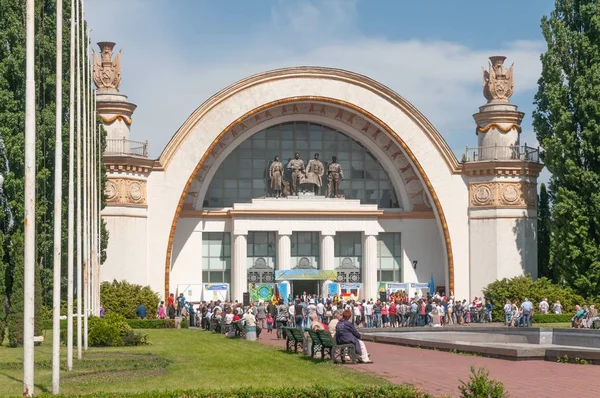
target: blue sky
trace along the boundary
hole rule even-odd
[[[240,0],[216,1],[186,0],[85,0],[86,17],[92,29],[92,41],[114,41],[122,51],[123,81],[121,89],[138,107],[133,118],[132,139],[149,140],[151,157],[157,157],[177,129],[201,103],[216,92],[242,78],[266,70],[289,66],[310,65],[336,67],[364,74],[390,87],[416,106],[430,120],[458,155],[466,145],[473,146],[477,144],[472,116],[485,101],[481,92],[481,67],[486,66],[488,55],[507,55],[507,63],[515,62],[515,93],[511,100],[527,115],[523,123],[522,143],[537,145],[531,126],[531,114],[540,71],[539,55],[546,48],[540,30],[540,19],[552,10],[554,1],[544,0],[465,1],[341,0]]]

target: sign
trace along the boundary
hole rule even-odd
[[[334,270],[300,269],[296,269],[292,270],[275,270],[275,279],[279,281],[288,280],[330,280],[334,281],[337,280],[337,272]]]
[[[285,303],[288,303],[288,297],[290,293],[290,287],[289,282],[285,282],[279,283],[277,283],[277,287],[279,292],[280,297],[284,300]]]
[[[334,282],[328,284],[328,289],[327,293],[333,298],[335,296],[339,294],[339,284]]]
[[[227,298],[227,293],[229,289],[229,284],[203,284],[203,297],[204,301],[216,301],[220,300],[225,302]]]
[[[361,284],[359,283],[346,283],[344,284],[340,284],[340,296],[346,300],[357,300],[359,299],[360,289]]]
[[[202,284],[177,284],[177,296],[179,293],[183,293],[185,298],[187,302],[199,303],[201,301],[202,291]]]
[[[255,303],[261,301],[267,302],[271,301],[272,297],[274,293],[273,284],[249,284],[250,301]]]

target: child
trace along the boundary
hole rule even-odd
[[[269,312],[266,319],[268,334],[272,334],[273,327],[274,321],[274,320],[271,314]]]

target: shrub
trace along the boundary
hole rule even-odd
[[[574,314],[540,314],[534,313],[533,320],[534,323],[544,324],[545,323],[561,323],[570,322]]]
[[[525,298],[529,298],[532,302],[536,310],[539,303],[543,298],[548,298],[551,310],[554,301],[559,300],[563,306],[563,312],[571,312],[576,304],[584,304],[584,299],[575,293],[569,288],[554,284],[546,278],[540,278],[533,282],[530,276],[520,276],[511,279],[505,278],[494,282],[488,285],[483,291],[484,297],[492,302],[493,306],[493,321],[504,321],[504,315],[503,307],[507,298],[512,301],[517,300],[521,303]]]
[[[128,319],[132,319],[136,318],[136,309],[141,302],[146,308],[149,315],[153,314],[158,306],[159,300],[159,295],[148,286],[143,286],[129,283],[125,281],[119,281],[113,280],[113,282],[103,282],[101,285],[101,302],[106,311],[106,314],[113,313],[119,314]]]
[[[508,396],[504,391],[504,385],[500,382],[489,379],[489,371],[484,368],[480,368],[476,370],[474,366],[471,366],[471,373],[469,377],[469,380],[466,384],[464,381],[460,380],[461,385],[458,386],[462,398],[503,398]]]
[[[117,326],[101,321],[91,327],[88,332],[88,341],[90,346],[95,347],[115,347],[121,345],[121,338],[119,330]]]
[[[137,333],[132,330],[128,330],[124,336],[121,336],[121,342],[123,346],[132,346],[149,345],[148,336],[149,335],[145,334]]]
[[[132,329],[126,321],[126,319],[121,315],[114,313],[109,313],[104,317],[103,321],[109,324],[116,326],[119,331],[121,336],[123,336],[128,333]],[[97,319],[102,319],[100,318],[94,318]]]
[[[182,319],[181,324],[181,328],[189,328],[189,320],[187,318],[183,318],[185,319]]]

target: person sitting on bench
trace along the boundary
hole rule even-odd
[[[357,331],[353,323],[349,321],[352,316],[352,312],[349,310],[345,310],[342,314],[342,320],[340,320],[336,326],[336,338],[337,344],[354,344],[356,352],[359,356],[359,362],[366,363],[373,363],[369,358],[365,343],[360,339],[360,335]]]

